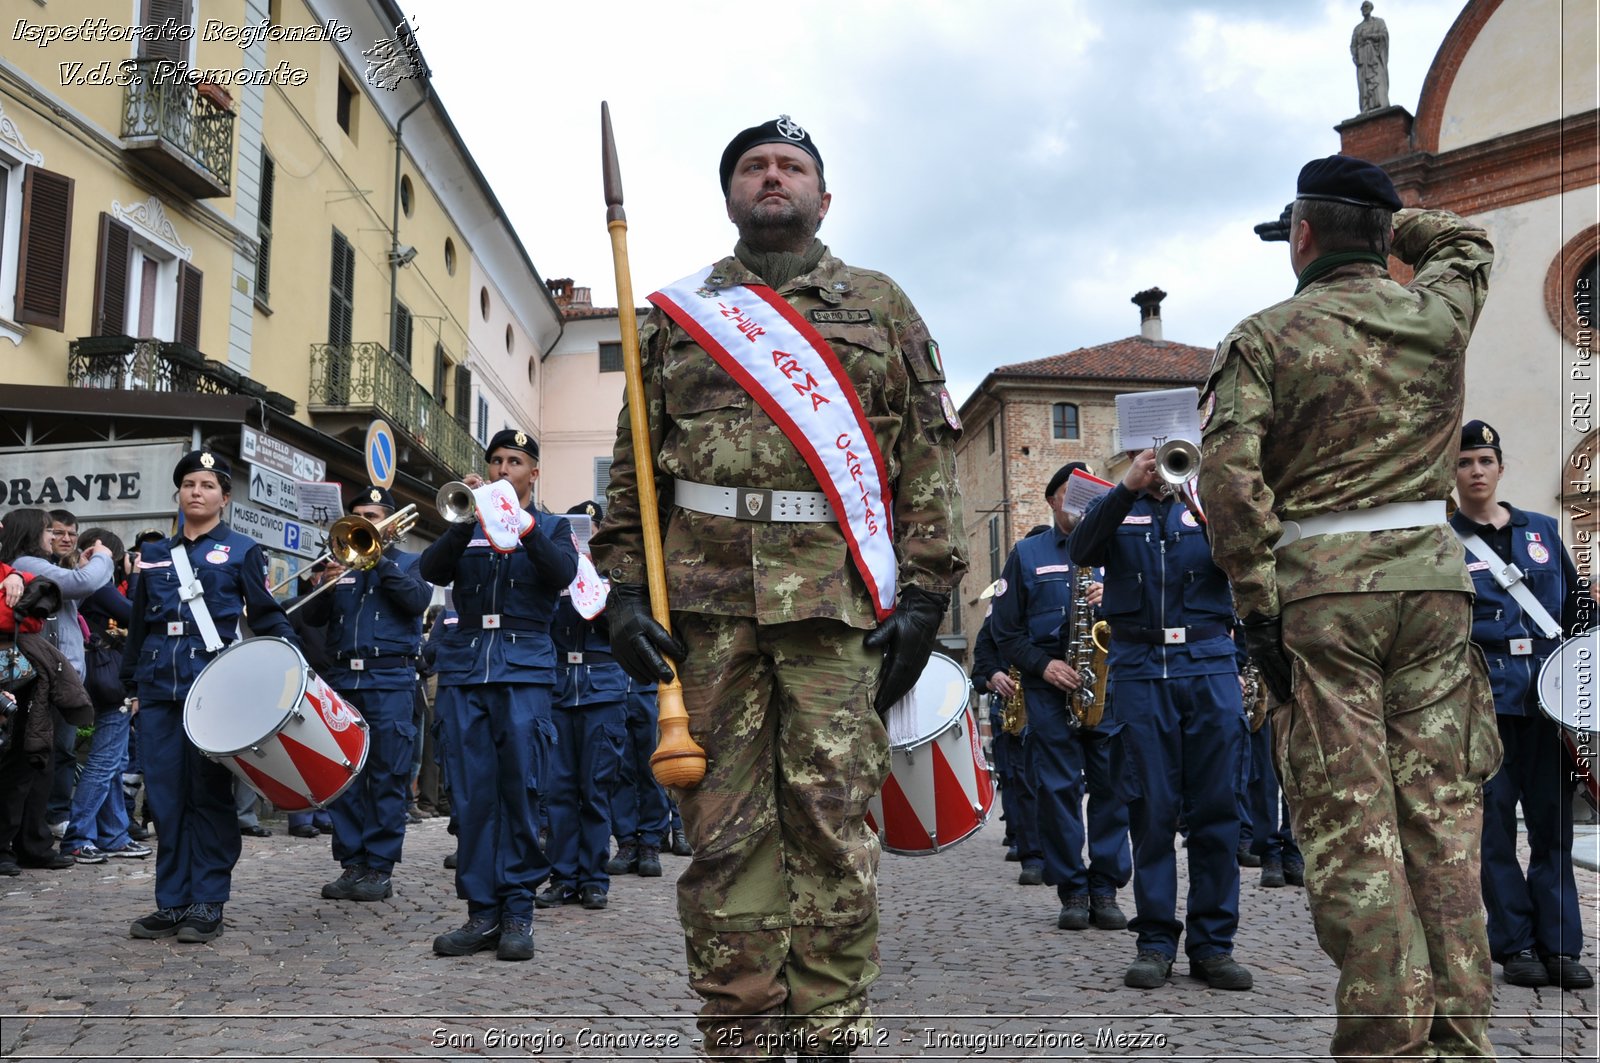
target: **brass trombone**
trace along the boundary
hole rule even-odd
[[[386,545],[405,536],[420,518],[415,504],[409,504],[377,522],[363,516],[351,514],[339,518],[330,528],[328,535],[328,548],[322,555],[270,589],[274,593],[320,563],[333,559],[347,569],[366,570],[377,566]],[[285,611],[292,612],[334,584],[326,582]]]
[[[453,481],[445,484],[438,491],[436,497],[436,507],[443,519],[451,523],[463,523],[476,519],[476,501],[471,489],[463,481]]]

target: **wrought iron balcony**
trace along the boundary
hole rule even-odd
[[[311,349],[310,413],[317,414],[359,413],[380,416],[406,435],[455,478],[479,467],[482,447],[411,374],[409,368],[393,357],[384,345],[373,341],[345,344],[312,344]]]
[[[205,357],[202,353],[187,345],[150,339],[137,340],[125,336],[80,338],[69,343],[67,382],[70,387],[110,390],[228,395],[235,394],[258,398],[285,414],[294,415],[297,403],[283,394],[269,390],[225,364]]]
[[[158,69],[156,59],[132,59],[132,76],[125,88],[121,136],[125,150],[196,198],[227,196],[231,190],[234,114],[179,76]]]

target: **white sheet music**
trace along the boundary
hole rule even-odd
[[[1198,391],[1194,386],[1164,390],[1118,394],[1116,398],[1122,451],[1140,451],[1157,447],[1162,442],[1178,439],[1185,439],[1198,444],[1201,436],[1198,413]]]

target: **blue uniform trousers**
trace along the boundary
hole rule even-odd
[[[1559,726],[1541,714],[1526,716],[1497,715],[1498,728],[1505,751],[1501,769],[1483,787],[1484,811],[1481,882],[1487,913],[1491,956],[1500,963],[1519,950],[1535,949],[1542,955],[1580,956],[1583,945],[1583,932],[1571,853],[1574,836],[1570,755],[1562,743]],[[1525,876],[1518,859],[1516,805],[1521,802],[1531,852]]]
[[[550,865],[538,842],[536,825],[541,786],[545,784],[554,732],[550,716],[551,687],[538,684],[488,683],[466,687],[440,686],[436,712],[457,833],[457,895],[468,902],[470,914],[531,917],[533,892],[550,874]]]
[[[1176,956],[1179,933],[1185,933],[1185,951],[1192,960],[1231,951],[1237,923],[1239,874],[1236,853],[1240,832],[1234,768],[1241,755],[1241,695],[1237,675],[1230,673],[1158,679],[1113,679],[1111,695],[1123,728],[1114,741],[1113,770],[1128,803],[1135,869],[1133,880],[1137,915],[1128,928],[1137,934],[1137,947]],[[1184,923],[1176,919],[1176,858],[1174,843],[1180,812],[1188,829],[1189,890]]]
[[[387,873],[401,860],[406,825],[412,757],[417,731],[413,721],[413,689],[339,691],[361,714],[369,726],[367,762],[364,768],[328,809],[333,823],[332,855],[344,868],[366,868]]]
[[[592,885],[608,888],[609,878],[605,870],[611,831],[611,795],[616,788],[624,741],[625,707],[623,700],[553,708],[552,713],[556,736],[550,781],[544,796],[550,822],[550,853],[553,883],[577,886]]]
[[[201,903],[223,904],[229,900],[232,870],[242,850],[233,790],[234,774],[202,753],[186,738],[181,702],[141,702],[140,713],[146,785],[146,800],[160,830],[156,858],[156,904],[163,909]]]
[[[1078,727],[1061,691],[1030,686],[1024,688],[1028,718],[1027,769],[1036,803],[1036,830],[1044,861],[1044,882],[1056,886],[1061,900],[1081,895],[1112,896],[1129,880],[1132,869],[1128,838],[1129,822],[1127,804],[1117,795],[1111,775],[1110,736],[1097,730],[1086,731]],[[1084,797],[1089,794],[1088,823],[1089,860],[1084,863],[1085,828]]]
[[[634,843],[659,848],[668,827],[669,810],[666,792],[654,778],[650,764],[657,740],[657,696],[654,690],[640,692],[630,680],[630,690],[625,703],[625,742],[611,804],[612,833],[620,843]]]
[[[1282,793],[1272,755],[1272,728],[1269,720],[1256,731],[1247,733],[1249,778],[1245,811],[1250,823],[1250,848],[1263,862],[1303,866],[1303,860],[1293,835],[1289,810]]]
[[[998,780],[1002,817],[1005,823],[1005,844],[1020,846],[1019,822],[1020,816],[1019,792],[1020,785],[1015,776],[1021,764],[1020,737],[1003,732],[998,698],[992,695],[984,695],[993,707],[989,713],[990,731],[990,745],[995,774]]]

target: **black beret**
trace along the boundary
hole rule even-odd
[[[539,460],[539,449],[537,441],[520,430],[507,428],[500,431],[493,436],[485,450],[485,460],[497,449],[506,448],[520,450],[528,454],[535,460]]]
[[[1062,466],[1052,477],[1045,490],[1045,498],[1047,502],[1068,479],[1073,471],[1089,472],[1086,462],[1079,461],[1072,461]]]
[[[351,497],[347,505],[347,510],[352,511],[359,506],[375,505],[384,507],[393,512],[397,507],[391,492],[386,488],[376,485],[370,485]]]
[[[565,513],[569,515],[587,515],[593,522],[598,522],[603,514],[603,507],[596,501],[590,500],[572,506]]]
[[[787,143],[807,152],[815,160],[820,178],[823,171],[823,163],[820,154],[808,132],[792,121],[788,115],[781,115],[776,119],[744,130],[735,136],[725,149],[721,158],[719,171],[722,190],[725,198],[728,194],[734,168],[744,153],[754,146],[770,143]]]
[[[231,481],[231,465],[224,457],[207,450],[189,452],[177,463],[173,475],[173,484],[181,487],[183,478],[190,473],[201,471],[210,471],[216,474],[220,483],[226,480]]]
[[[1497,432],[1484,421],[1474,419],[1462,427],[1460,450],[1488,448],[1494,449],[1498,456],[1501,452],[1501,439]]]
[[[1392,212],[1400,210],[1403,205],[1390,178],[1382,168],[1370,162],[1346,155],[1334,155],[1309,162],[1300,171],[1297,183],[1297,198],[1338,202],[1372,208],[1382,208]]]
[[[1030,538],[1048,531],[1052,526],[1048,524],[1040,524],[1031,528],[1023,538]]]

